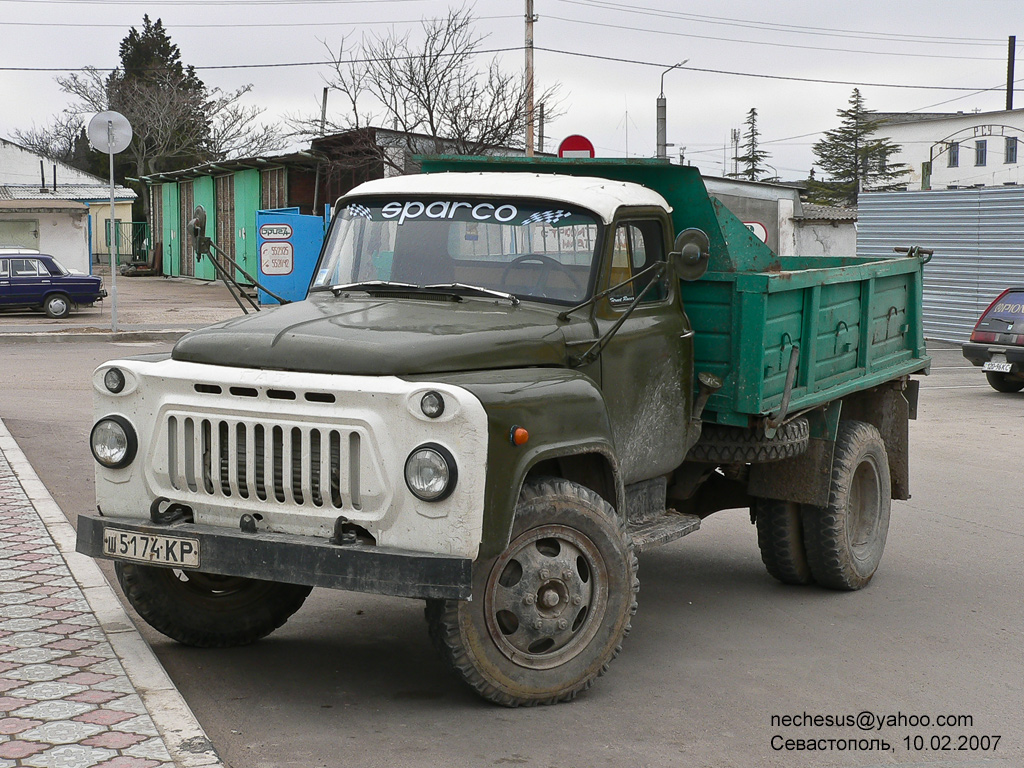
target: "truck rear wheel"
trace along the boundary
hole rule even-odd
[[[118,561],[114,564],[118,580],[127,599],[143,619],[161,633],[183,644],[198,647],[229,647],[249,644],[267,635],[284,624],[301,606],[312,587],[133,564]]]
[[[800,504],[795,502],[764,498],[757,498],[753,506],[758,537],[758,543],[764,565],[771,576],[784,584],[803,585],[812,583],[814,579],[807,560],[804,545],[802,513]]]
[[[803,506],[804,543],[811,572],[818,583],[829,588],[844,590],[859,590],[869,583],[877,568],[883,554],[890,517],[891,499],[891,484],[887,454],[884,442],[874,426],[860,421],[845,421],[840,424],[834,453],[828,505],[822,508]]]
[[[527,483],[521,492],[509,547],[495,559],[476,563],[472,601],[430,601],[426,607],[431,637],[448,665],[485,699],[509,707],[555,703],[570,700],[593,684],[618,654],[636,608],[637,560],[623,522],[608,503],[587,488],[562,479],[545,479]]]

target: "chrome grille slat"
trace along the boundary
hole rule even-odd
[[[256,418],[196,417],[180,414],[169,414],[165,419],[163,445],[168,487],[179,493],[226,499],[243,499],[255,504],[282,505],[320,509],[360,508],[360,463],[363,459],[361,438],[358,430],[262,421]]]

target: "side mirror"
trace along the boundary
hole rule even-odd
[[[708,236],[701,229],[690,228],[680,232],[677,236],[674,245],[674,250],[669,255],[669,261],[673,270],[678,278],[689,281],[697,280],[705,274],[708,265],[710,242]]]
[[[202,256],[204,252],[204,242],[207,219],[207,215],[204,206],[200,205],[195,208],[193,218],[188,222],[187,229],[187,233],[195,253]]]

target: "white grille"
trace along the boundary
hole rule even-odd
[[[342,427],[311,426],[307,424],[169,414],[165,422],[167,484],[177,492],[223,499],[241,499],[253,504],[264,503],[330,509],[362,509],[364,491],[361,486],[362,436],[359,431]]]

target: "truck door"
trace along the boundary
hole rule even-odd
[[[692,394],[692,341],[689,323],[679,304],[677,288],[666,274],[645,295],[637,307],[601,352],[602,388],[610,416],[624,481],[629,483],[667,473],[681,464],[686,448],[685,441]],[[610,257],[606,253],[605,287],[615,286],[653,264],[666,260],[670,231],[663,215],[625,219],[616,223]],[[596,313],[599,337],[608,332],[651,279],[641,278],[618,289],[599,303]]]

